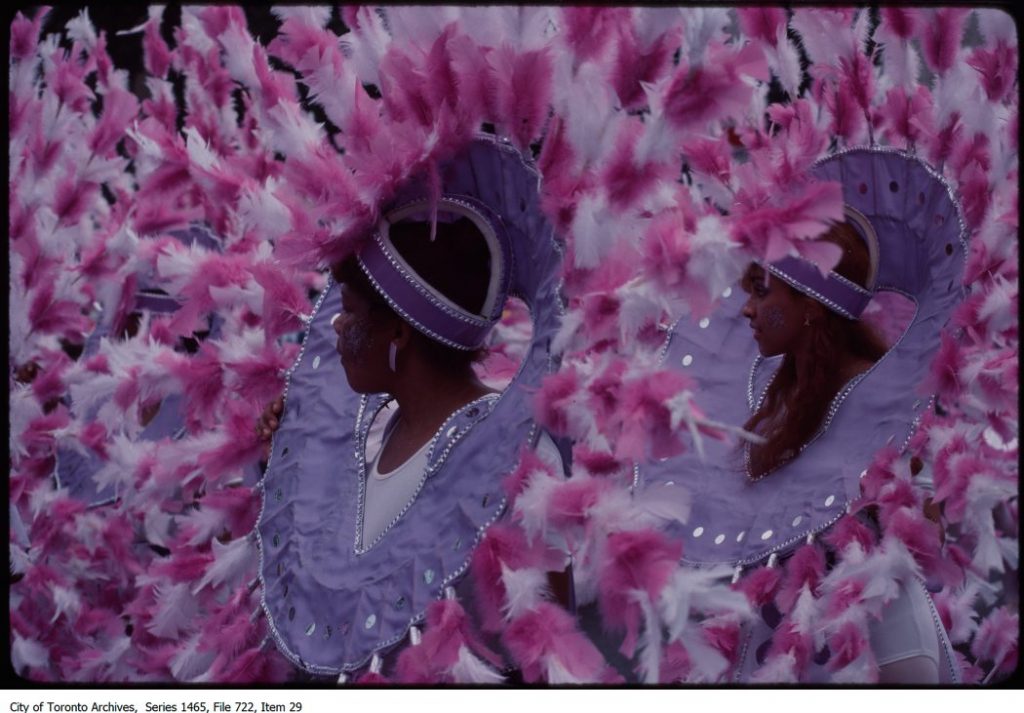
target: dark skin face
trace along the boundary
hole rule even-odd
[[[781,280],[765,273],[764,269],[752,264],[744,278],[743,287],[749,296],[740,313],[748,319],[761,355],[766,357],[799,352],[806,337],[805,323],[820,317],[820,305],[793,290]]]
[[[332,325],[338,337],[336,347],[350,387],[357,393],[373,393],[389,391],[393,378],[388,364],[390,343],[397,340],[401,342],[401,328],[395,320],[374,309],[372,303],[362,295],[341,282],[342,310],[333,321]]]

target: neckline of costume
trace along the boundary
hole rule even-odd
[[[501,393],[488,393],[458,408],[444,421],[424,447],[427,449],[427,464],[411,497],[389,524],[367,545],[363,541],[366,489],[369,472],[366,455],[366,443],[371,425],[385,406],[393,400],[391,394],[363,395],[354,425],[356,445],[357,478],[356,516],[353,551],[357,556],[371,551],[403,517],[415,503],[427,480],[443,463],[444,457],[435,462],[433,457],[436,445],[448,434],[458,428],[452,423],[463,414],[474,417],[473,425],[490,414],[500,399]],[[370,405],[372,398],[377,398],[377,403]],[[480,413],[471,413],[475,409]]]
[[[420,458],[431,445],[433,438],[428,439],[409,457],[386,473],[379,471],[379,464],[380,458],[396,427],[401,411],[396,411],[390,418],[384,428],[379,449],[371,461],[372,465],[371,471],[373,480],[380,482],[387,481],[400,472],[410,464]],[[381,417],[379,410],[374,419]],[[371,431],[373,424],[371,421],[370,427]]]

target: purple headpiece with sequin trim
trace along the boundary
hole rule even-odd
[[[432,339],[457,349],[472,350],[481,347],[491,328],[499,321],[508,291],[512,254],[505,229],[499,216],[480,201],[469,196],[452,194],[442,196],[436,203],[437,214],[468,218],[482,234],[490,256],[491,276],[485,300],[480,315],[470,312],[450,300],[420,277],[395,248],[390,239],[390,226],[421,213],[429,213],[433,207],[429,198],[412,200],[388,212],[378,224],[371,239],[358,256],[358,262],[376,289],[396,312],[416,329]]]
[[[849,319],[858,319],[873,297],[873,287],[878,266],[878,238],[869,220],[859,211],[848,204],[844,209],[847,222],[853,226],[867,246],[871,266],[866,286],[862,287],[832,270],[824,274],[812,262],[797,256],[788,256],[766,266],[767,270],[797,290],[811,297],[838,314]]]

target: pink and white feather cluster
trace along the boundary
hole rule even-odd
[[[266,638],[250,538],[259,496],[244,469],[260,457],[251,418],[280,388],[296,347],[280,338],[298,330],[323,277],[313,271],[355,250],[386,199],[413,173],[427,174],[485,124],[539,161],[543,208],[567,244],[563,274],[567,313],[553,346],[562,363],[536,396],[537,419],[556,434],[575,438],[573,478],[563,479],[528,454],[508,477],[511,517],[490,529],[474,555],[475,618],[454,601],[431,608],[422,642],[399,655],[399,671],[366,673],[362,680],[491,682],[499,664],[474,631],[497,635],[525,680],[564,683],[619,680],[577,621],[550,596],[544,574],[572,555],[578,604],[596,609],[639,681],[727,681],[739,657],[740,628],[755,609],[772,600],[783,615],[756,681],[803,681],[818,650],[828,644],[834,681],[876,681],[866,624],[916,572],[943,586],[939,607],[969,679],[1002,674],[1015,664],[1018,645],[1000,597],[1000,577],[1016,576],[1017,382],[1017,37],[998,10],[883,8],[874,27],[867,11],[849,9],[348,7],[339,10],[348,31],[336,36],[327,9],[275,8],[281,28],[266,46],[251,35],[240,7],[184,7],[171,43],[164,42],[158,7],[141,27],[147,96],[136,99],[85,12],[62,29],[47,27],[45,10],[12,21],[10,54],[11,505],[25,532],[12,544],[11,649],[18,673],[38,680],[272,682],[291,674]],[[731,587],[728,573],[686,570],[661,524],[687,518],[687,495],[629,494],[633,465],[734,433],[692,407],[693,383],[657,365],[666,326],[682,315],[704,316],[750,261],[799,254],[828,269],[839,256],[813,241],[842,213],[840,186],[805,178],[816,158],[870,141],[916,151],[942,171],[962,198],[970,236],[969,297],[958,311],[931,371],[942,414],[925,417],[906,456],[880,455],[858,507],[879,510],[880,534],[850,515],[776,569],[755,568]],[[92,509],[53,489],[50,475],[57,446],[98,454],[103,482],[119,485],[118,502]],[[184,396],[184,435],[152,442],[139,437],[153,405],[175,394]],[[171,315],[143,317],[134,337],[121,336],[138,285],[161,288],[182,305]],[[169,233],[206,223],[222,249],[184,245]],[[78,362],[65,355],[60,342],[83,343],[100,323],[113,330]],[[213,320],[220,330],[189,355],[174,346]],[[484,369],[500,381],[514,369],[514,347]],[[940,506],[945,538],[921,512],[927,497]],[[504,330],[522,342],[524,312],[512,312]],[[981,43],[963,45],[967,22],[974,22]]]

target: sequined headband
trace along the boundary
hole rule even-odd
[[[797,290],[811,297],[835,312],[851,320],[858,319],[872,298],[875,279],[878,268],[878,240],[874,228],[864,215],[850,206],[844,206],[846,222],[852,225],[864,241],[868,249],[870,265],[866,288],[859,285],[833,271],[823,275],[816,265],[802,257],[788,256],[766,266],[768,271]]]
[[[474,314],[454,303],[416,273],[395,248],[390,237],[390,226],[417,213],[429,213],[432,203],[426,198],[407,203],[387,213],[377,226],[371,240],[358,256],[358,262],[374,287],[397,313],[418,331],[443,344],[460,350],[472,350],[481,347],[488,333],[500,317],[507,294],[511,271],[511,250],[499,218],[478,200],[465,196],[446,195],[437,201],[437,212],[468,218],[481,233],[490,253],[491,275],[486,297],[480,314]]]

